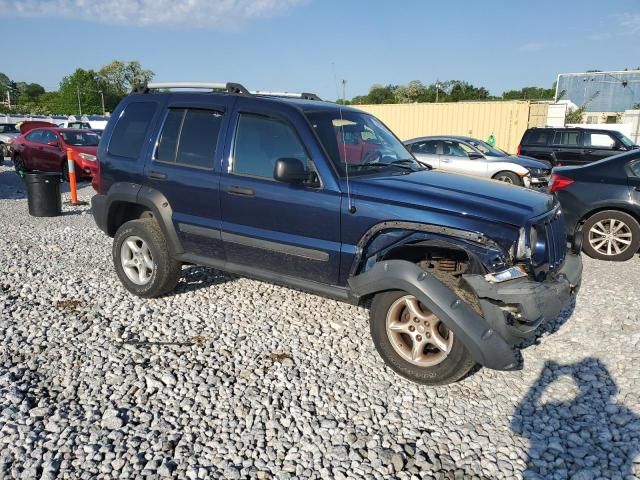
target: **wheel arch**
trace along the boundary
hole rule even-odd
[[[603,205],[597,206],[593,208],[586,213],[584,213],[576,223],[576,231],[582,231],[583,226],[590,217],[598,213],[605,211],[614,211],[623,213],[627,214],[636,220],[640,225],[640,214],[635,212],[626,205],[615,204],[613,205],[609,204],[607,205]]]

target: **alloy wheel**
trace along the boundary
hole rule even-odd
[[[454,336],[452,332],[431,312],[421,305],[414,295],[406,295],[395,301],[388,310],[386,320],[386,327],[388,339],[396,352],[405,360],[420,367],[432,367],[444,361],[452,350]]]
[[[127,277],[134,283],[138,285],[144,285],[149,282],[154,272],[155,266],[148,244],[141,238],[137,236],[129,236],[122,244],[120,251],[120,259],[123,270]]]
[[[618,255],[626,251],[631,246],[633,233],[630,228],[624,221],[617,219],[603,219],[594,224],[589,231],[588,239],[591,246],[594,250],[603,255],[609,256]]]

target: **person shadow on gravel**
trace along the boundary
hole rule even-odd
[[[614,397],[619,389],[603,363],[598,358],[588,358],[574,364],[562,365],[550,361],[546,362],[540,376],[515,410],[512,422],[512,430],[530,440],[526,471],[522,474],[526,480],[556,478],[560,479],[587,480],[599,478],[616,479],[631,479],[640,478],[640,417],[623,405],[615,402]]]

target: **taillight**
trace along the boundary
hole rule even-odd
[[[551,177],[551,181],[549,186],[548,193],[553,193],[568,186],[574,182],[574,180],[563,176],[558,174],[553,173]]]
[[[96,192],[100,193],[101,183],[101,178],[100,163],[99,159],[100,158],[96,158],[95,165],[95,169],[93,172],[92,181],[91,179],[92,186]],[[97,157],[97,153],[96,156]]]
[[[522,146],[520,143],[517,148],[517,154],[518,156],[522,154],[521,153]]]

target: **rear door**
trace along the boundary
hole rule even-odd
[[[578,165],[582,165],[588,162],[584,159],[584,155],[582,143],[582,131],[575,129],[560,129],[555,132],[553,140],[552,150],[556,166]]]
[[[35,170],[42,170],[44,166],[41,152],[44,144],[44,134],[45,130],[35,129],[26,134],[23,148],[21,154],[24,163],[27,168]]]
[[[621,152],[615,148],[619,148],[620,144],[612,133],[600,131],[592,131],[584,130],[582,137],[582,141],[584,149],[584,162],[590,162],[597,161],[616,154]]]
[[[169,101],[150,161],[146,164],[144,172],[146,185],[159,191],[164,195],[171,206],[173,223],[186,254],[197,255],[212,259],[224,260],[224,250],[220,235],[220,196],[219,192],[220,170],[224,148],[224,133],[227,129],[228,115],[234,97],[215,96],[207,103],[187,101],[183,97]]]
[[[635,210],[636,215],[640,215],[640,160],[636,160],[629,165],[629,174],[628,180],[630,188],[631,203],[630,207]]]
[[[440,168],[440,160],[441,144],[440,140],[435,140],[430,140],[418,141],[410,145],[409,144],[409,149],[419,161],[433,168]]]
[[[483,177],[487,175],[487,164],[486,159],[482,158],[471,159],[467,154],[477,151],[462,142],[453,140],[442,140],[441,168],[454,172]]]
[[[290,121],[291,107],[274,104],[261,104],[240,96],[233,120],[234,131],[233,143],[229,146],[228,163],[221,176],[222,235],[228,262],[252,269],[328,284],[337,284],[340,264],[340,214],[341,196],[339,191],[326,188],[318,174],[307,147],[316,137],[300,113],[299,129]],[[319,181],[312,184],[291,185],[276,181],[273,177],[275,163],[278,158],[297,158],[305,164],[310,174],[315,174]]]

